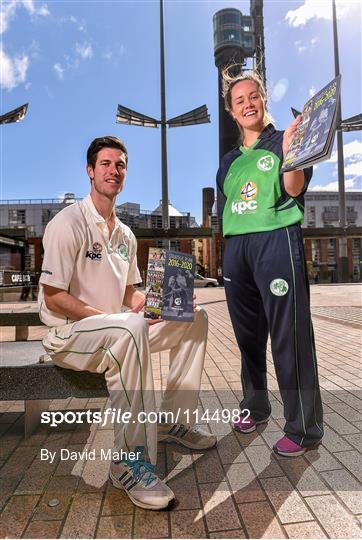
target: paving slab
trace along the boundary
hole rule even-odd
[[[362,517],[361,478],[362,395],[360,376],[361,285],[311,286],[312,307],[323,402],[325,406],[326,434],[320,446],[297,459],[283,458],[272,453],[272,446],[281,435],[284,424],[283,407],[277,385],[269,342],[267,349],[267,366],[272,408],[271,420],[249,436],[232,430],[231,422],[211,422],[209,428],[218,435],[218,447],[207,452],[191,451],[174,444],[158,444],[158,463],[160,474],[177,494],[178,502],[171,511],[153,512],[136,509],[124,492],[116,489],[108,483],[108,462],[100,459],[100,449],[113,448],[112,426],[81,425],[76,427],[40,428],[27,440],[23,439],[23,401],[0,402],[0,537],[27,538],[277,538],[360,538]],[[240,356],[229,318],[223,288],[197,290],[198,300],[208,312],[210,328],[199,408],[200,413],[237,409],[242,396],[240,380]],[[111,405],[106,398],[73,399],[51,401],[50,410],[103,410]],[[40,460],[40,448],[58,452],[63,448],[76,452],[95,449],[96,460],[63,461],[58,459],[52,464]],[[168,354],[152,355],[156,389],[164,389],[168,370]],[[32,329],[32,339],[41,339],[45,328]],[[2,339],[13,339],[13,329],[7,328]]]

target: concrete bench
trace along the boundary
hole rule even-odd
[[[36,311],[1,310],[0,315],[0,326],[15,327],[15,342],[1,342],[0,363],[0,400],[9,401],[24,400],[25,408],[25,437],[29,437],[39,424],[41,412],[48,409],[50,399],[65,399],[70,397],[83,398],[108,397],[108,392],[103,374],[96,374],[84,371],[77,371],[56,367],[46,353],[40,341],[27,341],[29,334],[29,326],[43,326]]]

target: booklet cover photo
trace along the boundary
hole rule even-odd
[[[293,139],[281,170],[284,172],[300,169],[310,166],[324,160],[328,159],[331,155],[336,128],[337,114],[337,109],[339,101],[340,91],[341,76],[339,75],[307,101],[303,108],[301,121],[298,125]]]
[[[193,300],[195,265],[195,257],[190,254],[173,251],[157,248],[149,248],[146,289],[145,318],[156,319],[173,320],[183,322],[190,322],[194,321]]]

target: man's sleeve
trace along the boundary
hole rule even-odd
[[[79,249],[74,232],[70,226],[53,218],[46,228],[43,239],[44,255],[41,275],[39,281],[42,284],[49,285],[67,291],[73,274],[75,262]]]
[[[142,280],[137,264],[137,242],[135,237],[132,232],[130,239],[129,260],[129,267],[127,279],[127,285],[133,285],[142,282]]]

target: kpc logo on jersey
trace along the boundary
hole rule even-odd
[[[258,191],[257,185],[253,182],[249,181],[242,186],[240,193],[241,201],[234,201],[231,206],[231,212],[234,213],[241,214],[255,212],[258,206],[256,199],[255,201]]]
[[[103,248],[101,244],[97,242],[94,242],[92,246],[92,250],[87,250],[85,257],[87,258],[91,258],[89,259],[99,261],[102,259],[102,255],[101,253]]]

